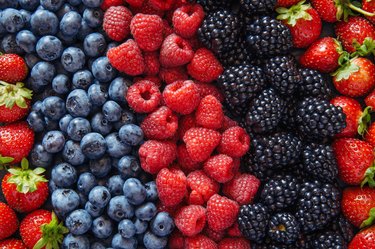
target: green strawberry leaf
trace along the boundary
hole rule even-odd
[[[344,61],[347,60],[346,55],[342,54],[344,55],[342,59],[340,55],[339,64],[341,64],[338,70],[331,75],[336,77],[336,81],[346,80],[354,73],[359,71],[360,69],[360,67],[356,64],[351,62],[356,58],[356,57],[345,63]]]
[[[55,214],[52,211],[52,219],[50,223],[49,224],[45,224],[41,226],[42,236],[40,240],[34,245],[33,249],[41,249],[44,247],[47,249],[59,249],[64,237],[64,234],[68,233],[69,231],[63,224],[63,222],[59,222]]]
[[[357,40],[355,40],[353,41],[353,45],[356,50],[352,55],[352,57],[359,56],[365,57],[371,54],[375,54],[375,42],[372,38],[368,37],[366,37],[362,44],[359,44]]]
[[[369,214],[369,218],[362,222],[361,226],[360,227],[361,229],[369,226],[373,224],[375,220],[375,207],[373,208],[371,208]]]
[[[364,177],[364,180],[362,181],[361,186],[362,187],[367,184],[371,187],[375,187],[375,165],[374,165],[370,167],[366,170]]]
[[[27,108],[27,105],[26,100],[28,99],[32,99],[32,91],[24,87],[24,83],[18,82],[14,85],[15,84],[10,84],[3,81],[0,81],[0,106],[4,105],[8,108],[12,108],[15,104],[19,107],[22,108]]]
[[[300,19],[307,20],[309,21],[312,20],[312,16],[306,11],[311,8],[311,4],[305,4],[304,5],[305,1],[302,1],[295,5],[294,5],[288,9],[283,7],[278,8],[277,7],[276,12],[280,14],[277,17],[278,20],[286,20],[289,25],[294,26],[295,26]]]
[[[371,114],[372,108],[370,107],[366,107],[363,112],[359,120],[358,125],[358,130],[357,130],[359,135],[363,136],[367,130],[367,129],[371,122]]]

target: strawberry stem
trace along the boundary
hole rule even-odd
[[[356,50],[351,56],[353,57],[357,56],[361,56],[363,57],[367,56],[371,54],[375,54],[375,41],[370,37],[366,37],[362,44],[359,44],[357,40],[355,40],[354,39],[353,44]]]
[[[286,20],[289,25],[294,26],[298,23],[296,22],[301,19],[306,20],[312,20],[312,16],[306,11],[311,8],[311,4],[305,4],[304,5],[305,1],[302,1],[295,5],[294,5],[288,9],[288,8],[281,7],[276,9],[276,12],[280,14],[277,17],[278,20]]]
[[[361,226],[360,227],[361,229],[369,226],[373,224],[375,220],[375,207],[373,208],[371,208],[369,214],[369,218],[362,222]]]
[[[346,4],[349,8],[357,12],[366,16],[372,17],[375,16],[375,13],[373,13],[366,11],[361,8],[356,6],[349,1]]]
[[[369,167],[366,171],[364,175],[364,179],[361,184],[361,188],[362,187],[366,184],[367,184],[371,187],[375,187],[375,164],[372,165],[374,166]]]
[[[371,116],[370,111],[371,113],[372,109],[371,107],[366,107],[362,113],[361,117],[359,118],[358,127],[358,134],[362,136],[367,132],[367,129],[369,125],[371,122]]]

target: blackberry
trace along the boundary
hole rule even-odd
[[[282,116],[280,122],[283,126],[285,128],[288,130],[292,130],[293,131],[295,130],[296,118],[296,113],[297,109],[296,107],[299,102],[298,98],[296,96],[292,95],[288,96],[285,96],[284,98],[285,102],[286,102],[284,111],[282,112]]]
[[[256,177],[262,181],[269,180],[273,173],[272,169],[268,168],[267,165],[263,164],[259,164],[255,163],[253,159],[253,155],[249,153],[248,153],[241,159],[242,165],[243,170],[251,173],[256,176]],[[250,137],[254,137],[252,136],[250,135]]]
[[[241,31],[240,21],[236,15],[227,10],[218,10],[218,11],[210,13],[208,15],[204,20],[201,26],[198,31],[198,37],[202,44],[217,54],[221,54],[225,51],[231,50],[234,46],[236,41],[239,39]]]
[[[294,176],[290,175],[277,175],[271,179],[266,182],[264,186],[260,195],[260,202],[264,204],[269,210],[275,211],[279,211],[294,205],[298,197],[300,186],[299,182]]]
[[[293,244],[298,239],[300,232],[300,228],[298,223],[296,219],[292,214],[288,213],[275,213],[270,219],[269,223],[268,236],[273,240],[280,243],[287,244]]]
[[[326,231],[326,232],[319,234],[312,242],[312,247],[315,249],[345,249],[347,248],[347,244],[343,237],[339,234],[331,231]]]
[[[304,171],[310,176],[323,182],[330,182],[334,181],[338,173],[338,170],[333,148],[329,145],[310,143],[303,148],[302,155],[302,159]]]
[[[348,244],[353,238],[356,232],[354,227],[346,218],[341,215],[334,219],[329,227],[329,229],[335,232],[340,234]]]
[[[204,9],[206,13],[215,11],[220,10],[229,10],[231,7],[231,1],[225,0],[197,0],[197,4],[198,2]]]
[[[261,242],[266,235],[266,230],[268,226],[269,219],[269,215],[268,211],[262,204],[258,203],[258,204],[249,205],[245,205],[241,206],[238,217],[239,228],[242,234],[249,240]]]
[[[278,56],[270,58],[265,62],[264,68],[264,72],[268,81],[272,87],[276,89],[280,94],[289,96],[293,94],[298,88],[302,83],[302,77],[298,68],[296,58],[292,55],[285,56]]]
[[[277,0],[240,0],[240,6],[249,14],[247,15],[260,14],[268,14],[274,11],[274,9],[276,5]]]
[[[251,102],[250,107],[245,117],[245,121],[246,129],[254,131],[256,133],[264,133],[273,131],[278,125],[282,117],[285,107],[285,102],[276,92],[272,87],[268,89],[264,90]]]
[[[292,47],[292,37],[289,28],[284,25],[279,21],[269,16],[262,16],[254,18],[256,20],[246,26],[246,30],[247,42],[250,47],[254,53],[261,57],[269,57],[288,53]]]
[[[304,69],[299,69],[300,73],[301,76],[302,74],[302,80],[303,78],[302,84],[300,84],[299,92],[300,96],[309,96],[318,98],[323,99],[330,99],[332,93],[331,89],[328,84],[328,79],[320,73],[318,71],[306,68]]]
[[[300,189],[299,198],[297,202],[297,210],[295,215],[304,233],[308,233],[316,231],[322,229],[326,226],[339,214],[340,210],[340,192],[337,188],[330,184],[326,183],[322,183],[315,180],[316,181],[306,182],[302,183]]]
[[[238,66],[242,64],[249,64],[253,59],[248,51],[246,41],[242,40],[244,39],[240,39],[234,43],[233,48],[233,49],[222,52],[224,53],[218,54],[218,57],[224,68],[226,68],[230,66]]]
[[[296,113],[296,122],[297,128],[302,135],[309,140],[315,140],[320,141],[325,139],[330,138],[337,134],[346,127],[346,117],[343,112],[341,107],[337,107],[329,103],[329,101],[311,97],[309,97],[302,100],[298,105]]]
[[[218,85],[224,93],[226,99],[226,103],[229,109],[237,115],[241,116],[244,114],[248,107],[251,99],[255,97],[266,85],[265,77],[261,68],[260,67],[244,64],[245,65],[234,66],[228,67],[218,79]]]

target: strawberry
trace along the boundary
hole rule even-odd
[[[12,238],[0,242],[0,249],[27,249],[27,248],[21,240]]]
[[[375,219],[375,189],[368,187],[362,187],[364,188],[356,187],[351,187],[344,189],[341,204],[342,207],[342,211],[344,215],[351,223],[357,227],[363,228],[369,226],[374,223]]]
[[[371,167],[375,158],[373,151],[373,147],[369,143],[353,138],[342,138],[338,139],[332,144],[337,162],[339,172],[339,176],[342,181],[348,184],[353,185],[358,185],[367,183],[371,186],[375,186],[374,175],[375,169]]]
[[[282,7],[289,7],[298,3],[301,0],[277,0],[277,5],[275,6]]]
[[[338,62],[340,57],[342,53],[342,48],[340,43],[335,39],[331,37],[327,37],[320,39],[315,42],[304,52],[300,58],[300,62],[304,67],[316,70],[323,73],[330,73],[334,71],[338,68],[339,64]]]
[[[275,10],[279,13],[277,19],[282,20],[283,24],[287,26],[291,31],[294,47],[299,48],[306,48],[319,38],[322,28],[322,23],[320,18],[316,10],[312,8],[310,4],[304,4],[304,1],[302,1],[288,9],[282,7]]]
[[[16,54],[0,54],[0,81],[5,81],[8,83],[15,83],[21,81],[23,81],[26,77],[28,73],[28,68],[23,58]]]
[[[4,82],[5,81],[0,81],[0,93],[2,93],[0,96],[0,123],[8,123],[17,121],[25,117],[29,112],[32,94],[32,91],[28,89],[23,87],[23,83],[18,82],[15,85]]]
[[[375,66],[369,59],[361,57],[356,57],[343,63],[339,69],[333,74],[333,82],[338,92],[344,95],[352,97],[360,97],[365,95],[371,91],[375,86],[375,79],[373,76],[375,73]]]
[[[373,146],[375,146],[375,122],[374,124],[373,122],[364,134],[364,140]]]
[[[33,170],[29,169],[29,165],[28,160],[24,158],[21,163],[21,168],[14,168],[8,169],[9,173],[5,175],[2,181],[2,188],[4,196],[7,202],[12,208],[21,213],[25,213],[30,212],[37,209],[43,205],[46,200],[48,196],[48,186],[47,181],[41,174],[46,170],[42,168],[37,168]]]
[[[363,230],[356,234],[348,246],[348,249],[375,249],[375,225],[373,226]]]
[[[371,13],[375,13],[375,1],[371,0],[362,0],[362,6],[363,10]],[[367,15],[366,18],[373,23],[375,23],[375,16],[371,16]]]
[[[19,223],[16,214],[9,206],[2,202],[0,202],[0,240],[2,240],[10,236],[14,233],[15,233],[18,228]]]
[[[33,146],[34,142],[34,133],[25,121],[9,124],[4,126],[0,126],[0,154],[4,157],[10,157],[15,159],[11,162],[16,163],[20,162],[23,158],[27,157]]]

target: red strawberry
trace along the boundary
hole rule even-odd
[[[0,54],[0,81],[4,81],[8,83],[14,83],[22,81],[25,79],[28,73],[28,68],[23,58],[16,54]]]
[[[277,8],[276,10],[279,14],[277,19],[282,20],[283,24],[287,26],[291,30],[293,41],[294,47],[299,48],[305,48],[312,44],[316,40],[318,39],[321,33],[322,27],[322,23],[317,11],[312,8],[310,4],[304,4],[304,1],[302,1],[297,4],[293,6],[289,9],[283,8]]]
[[[364,134],[364,140],[373,146],[375,146],[375,123],[372,123],[368,129]]]
[[[70,231],[64,226],[62,221],[60,224],[55,214],[43,209],[38,209],[29,214],[21,221],[20,228],[20,234],[22,239],[25,244],[29,249],[34,248],[52,248],[57,249],[61,243],[64,235]]]
[[[339,172],[339,176],[342,181],[348,184],[353,185],[358,185],[363,184],[368,182],[371,186],[375,186],[374,177],[374,171],[371,167],[375,158],[373,151],[373,147],[369,143],[353,138],[342,138],[338,139],[332,144],[337,162]]]
[[[229,198],[234,200],[238,202],[238,204],[243,205],[252,203],[252,202],[256,195],[260,186],[260,180],[255,177],[255,176],[248,174],[242,174],[238,173],[231,181],[224,184],[223,189],[223,193]]]
[[[336,88],[341,94],[352,97],[359,97],[363,96],[371,91],[375,86],[375,77],[373,77],[375,74],[375,66],[369,59],[360,57],[358,58],[354,58],[350,60],[345,63],[334,73],[333,82]]]
[[[0,81],[0,91],[2,94],[0,97],[0,123],[9,123],[17,121],[25,117],[29,112],[32,95],[32,91],[28,89],[23,87],[23,83],[16,83],[15,85],[6,83],[7,82]]]
[[[159,198],[162,203],[167,206],[174,206],[182,202],[187,192],[187,180],[185,174],[180,170],[163,168],[158,174],[156,178],[156,183],[159,195]]]
[[[375,109],[375,90],[374,90],[365,98],[364,102],[365,101],[366,106],[371,107],[373,109]]]
[[[19,222],[16,214],[9,206],[2,202],[0,202],[0,240],[2,240],[10,236],[14,233],[15,233],[18,228]]]
[[[27,159],[24,158],[21,163],[22,168],[14,168],[8,169],[9,173],[5,175],[2,181],[2,188],[4,196],[7,202],[12,208],[21,213],[27,213],[37,209],[43,205],[46,200],[48,196],[48,186],[47,181],[41,174],[45,172],[45,169],[41,168],[37,168],[33,170],[29,169],[29,165]]]
[[[362,0],[362,6],[363,10],[368,12],[371,13],[375,13],[375,1],[371,0]],[[366,18],[372,22],[374,25],[375,21],[375,16],[372,16],[366,15]]]
[[[20,162],[23,158],[27,157],[33,146],[34,142],[34,133],[29,127],[26,122],[20,122],[14,123],[3,126],[0,126],[0,154],[4,157],[12,157],[14,160],[11,162],[16,163]]]
[[[341,54],[342,50],[340,43],[335,39],[331,37],[326,37],[321,39],[320,39],[315,42],[304,52],[300,58],[300,62],[304,67],[316,70],[323,73],[330,73],[334,71],[338,68],[339,64],[338,62]]]
[[[299,2],[301,1],[299,0],[277,0],[277,6],[280,7],[289,7],[298,3]]]
[[[212,95],[208,95],[201,100],[197,108],[195,115],[196,122],[199,126],[204,127],[210,129],[220,129],[222,125],[224,118],[224,114],[222,109],[222,105],[218,99],[217,99]]]
[[[103,20],[103,28],[107,35],[113,40],[117,41],[121,41],[125,39],[130,33],[130,23],[132,19],[132,14],[130,10],[123,6],[112,6],[105,12]]]
[[[375,189],[368,187],[362,187],[364,188],[356,187],[352,187],[344,189],[342,199],[341,205],[342,207],[342,211],[344,215],[351,223],[357,227],[364,227],[369,226],[374,223],[375,217]]]
[[[202,231],[206,224],[206,210],[204,207],[197,205],[191,205],[183,207],[175,214],[174,219],[177,228],[186,236],[194,236],[198,234]]]
[[[27,249],[27,248],[21,240],[12,238],[0,242],[0,249]]]
[[[362,230],[356,234],[348,246],[348,249],[375,249],[375,225],[366,229]]]
[[[215,231],[220,231],[228,228],[233,225],[236,221],[239,210],[239,205],[234,201],[222,196],[216,194],[211,197],[207,203],[207,220],[209,228]]]

